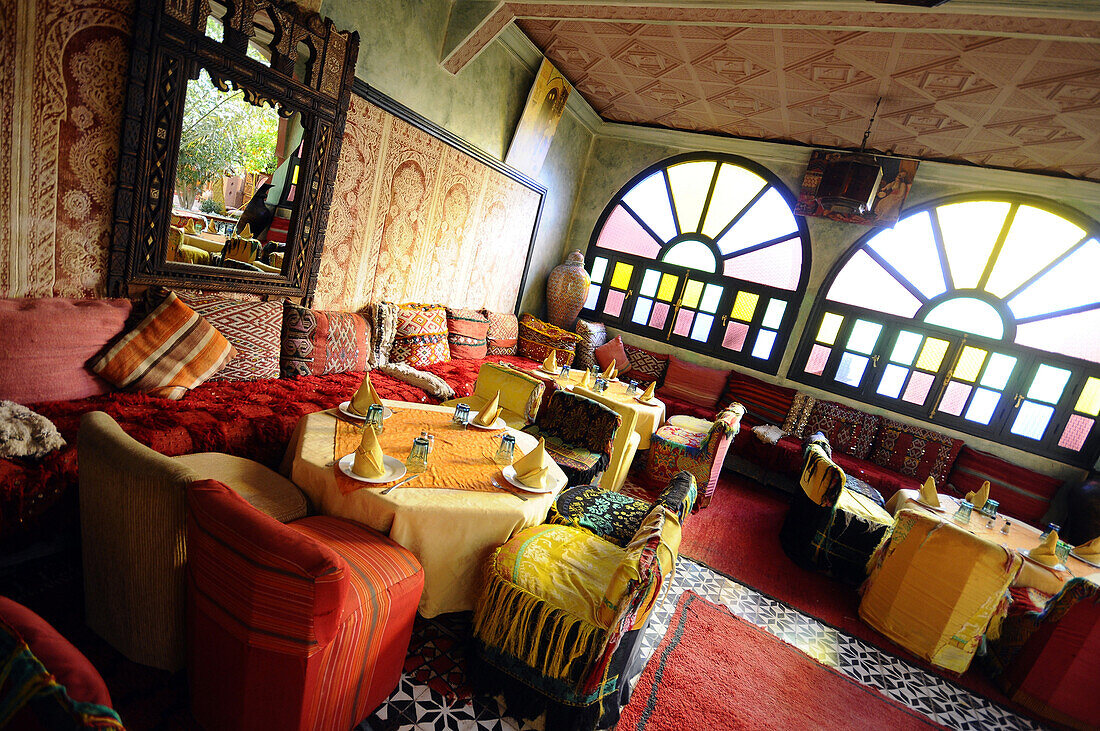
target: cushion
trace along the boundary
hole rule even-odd
[[[285,301],[283,307],[283,314],[280,361],[281,377],[294,377],[367,370],[370,344],[370,328],[366,316],[356,313],[314,310]]]
[[[238,353],[233,346],[210,323],[181,301],[174,292],[169,292],[163,301],[117,343],[90,364],[94,371],[118,387],[175,400],[183,397],[187,391],[209,379]]]
[[[595,348],[594,352],[594,356],[601,370],[606,369],[611,363],[613,359],[616,364],[616,368],[619,373],[625,374],[631,370],[631,364],[624,348],[621,336],[617,336],[600,347]]]
[[[1039,525],[1062,481],[1057,477],[1041,474],[988,453],[964,445],[947,480],[958,496],[978,490],[984,480],[989,480],[991,484],[991,496],[1000,503],[999,511],[1035,525]]]
[[[576,526],[589,531],[623,548],[629,543],[652,507],[650,503],[635,497],[618,492],[605,490],[596,485],[578,485],[562,492],[551,507],[547,522]]]
[[[817,398],[799,391],[794,397],[792,404],[787,416],[782,425],[782,430],[786,433],[801,438],[805,435],[805,427]]]
[[[598,617],[604,626],[610,626],[621,608],[623,600],[627,598],[631,582],[643,581],[646,574],[656,568],[662,575],[672,568],[678,553],[681,536],[677,517],[662,506],[656,506],[648,514],[626,548],[622,559],[612,575],[600,605]],[[651,595],[646,598],[639,612],[641,618],[647,617],[661,582],[655,582],[648,588]]]
[[[0,457],[6,458],[19,457],[39,458],[54,450],[65,446],[65,441],[51,421],[23,406],[10,401],[0,401]]]
[[[226,485],[257,509],[283,524],[306,516],[308,512],[308,503],[305,495],[294,483],[263,464],[250,459],[218,452],[199,452],[172,458],[176,462],[185,466],[204,479],[216,480]]]
[[[670,354],[668,368],[661,392],[699,406],[714,408],[725,388],[729,370],[715,369],[682,360]]]
[[[391,303],[383,302],[371,308],[372,318],[371,325],[372,343],[371,352],[369,356],[369,365],[373,367],[387,364],[390,360],[396,335],[399,307]]]
[[[575,332],[580,338],[576,347],[575,356],[575,367],[588,369],[596,363],[594,353],[594,349],[604,344],[607,340],[606,326],[602,323],[578,320],[575,326]]]
[[[805,427],[805,434],[810,435],[820,430],[829,441],[835,452],[842,452],[860,459],[867,459],[882,420],[880,416],[864,413],[854,408],[836,402],[817,400],[813,406]]]
[[[23,404],[32,404],[45,401],[80,399],[113,391],[111,384],[95,375],[85,364],[112,340],[123,333],[132,310],[131,301],[123,299],[80,300],[53,298],[37,299],[0,299],[0,393],[0,398]]]
[[[660,385],[663,381],[669,362],[669,354],[651,352],[639,347],[624,343],[624,349],[630,363],[630,378],[642,382],[656,382]]]
[[[220,380],[254,380],[264,378],[278,378],[280,373],[280,334],[283,317],[283,305],[278,302],[263,302],[240,300],[215,295],[185,292],[179,294],[180,299],[221,333],[237,351],[237,356],[230,360],[213,378]]]
[[[446,309],[443,305],[433,304],[403,303],[398,305],[396,333],[390,359],[395,362],[405,362],[416,368],[450,360],[447,326]]]
[[[510,313],[497,313],[485,311],[486,316],[489,322],[487,337],[487,352],[488,356],[505,355],[516,355],[517,351],[519,326],[517,317]]]
[[[562,365],[572,365],[576,346],[580,339],[578,335],[538,319],[529,314],[523,314],[519,322],[519,334],[518,355],[542,362],[548,357],[551,350],[557,350],[557,364]]]
[[[781,425],[790,411],[796,390],[770,383],[736,371],[730,371],[728,380],[719,402],[719,410],[726,408],[730,403],[739,402],[746,408],[745,422],[749,427],[764,424]]]
[[[926,428],[904,424],[888,419],[883,419],[870,459],[874,463],[911,477],[922,484],[930,475],[938,485],[944,485],[963,443],[961,439],[955,439]]]
[[[450,355],[451,359],[484,359],[487,355],[487,336],[489,328],[489,318],[479,310],[467,309],[455,309],[447,308],[447,326]]]

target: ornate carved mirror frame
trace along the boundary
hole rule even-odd
[[[204,34],[212,8],[208,0],[146,0],[137,3],[133,44],[123,120],[114,227],[109,257],[108,288],[110,296],[125,296],[129,284],[153,284],[310,298],[315,286],[357,56],[359,34],[336,30],[331,21],[278,0],[226,0],[222,42]],[[304,132],[295,206],[291,219],[281,272],[269,274],[165,260],[171,218],[184,105],[189,81],[204,68],[218,87],[239,89],[249,101],[269,104],[286,116],[298,111]],[[248,41],[259,33],[270,36],[270,67],[246,55]],[[309,47],[312,57],[301,82],[294,74],[299,48]]]

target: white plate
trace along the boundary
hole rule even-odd
[[[341,458],[338,464],[341,471],[349,477],[358,481],[370,483],[383,483],[398,480],[406,474],[406,468],[402,461],[392,456],[383,455],[383,464],[387,470],[378,478],[368,478],[355,474],[352,470],[355,455],[352,453]]]
[[[651,401],[647,401],[635,395],[635,400],[640,403],[644,405],[651,406],[656,406],[660,404],[659,400],[655,398]]]
[[[506,428],[506,423],[503,418],[498,416],[494,422],[489,426],[483,426],[478,424],[475,420],[480,414],[480,412],[472,415],[468,426],[483,430],[497,430]]]
[[[1057,571],[1067,571],[1067,568],[1062,562],[1055,565],[1050,565],[1031,557],[1027,551],[1020,551],[1024,558],[1036,564],[1045,568]]]
[[[556,372],[547,371],[540,366],[536,368],[536,372],[540,373],[540,374],[548,376],[560,376],[560,369]]]
[[[356,420],[365,420],[365,415],[360,415],[350,410],[350,400],[339,404],[338,408],[340,412]],[[383,406],[383,419],[389,418],[393,415],[393,411],[388,406]]]
[[[923,507],[929,510],[940,512],[946,512],[946,509],[942,505],[938,506],[934,506],[926,503],[918,499],[914,499],[914,502]]]
[[[533,493],[544,494],[553,492],[553,488],[542,489],[528,486],[523,483],[517,478],[514,466],[510,465],[502,468],[502,474],[509,483],[522,490]]]
[[[1083,557],[1076,553],[1075,550],[1071,550],[1070,555],[1087,564],[1095,567],[1100,568],[1100,563],[1097,563]]]

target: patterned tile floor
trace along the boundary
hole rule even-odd
[[[690,590],[768,631],[821,662],[921,712],[946,727],[960,730],[1038,729],[1043,727],[971,692],[864,643],[688,559],[680,559],[675,580],[655,609],[641,649],[650,655],[660,643],[682,591]],[[458,613],[433,620],[418,619],[404,675],[396,692],[356,731],[454,730],[543,731],[543,720],[520,721],[497,699],[474,695],[466,683],[464,669],[470,615]]]

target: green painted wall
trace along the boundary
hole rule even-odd
[[[451,4],[448,0],[323,0],[319,13],[332,19],[339,28],[358,30],[360,37],[357,77],[498,159],[503,159],[534,79],[534,72],[500,41],[494,42],[455,76],[439,65]],[[522,311],[541,312],[545,278],[563,257],[566,234],[584,165],[592,140],[591,132],[566,111],[538,179],[547,189],[541,223],[521,304]],[[516,256],[526,255],[526,242],[517,242]]]

